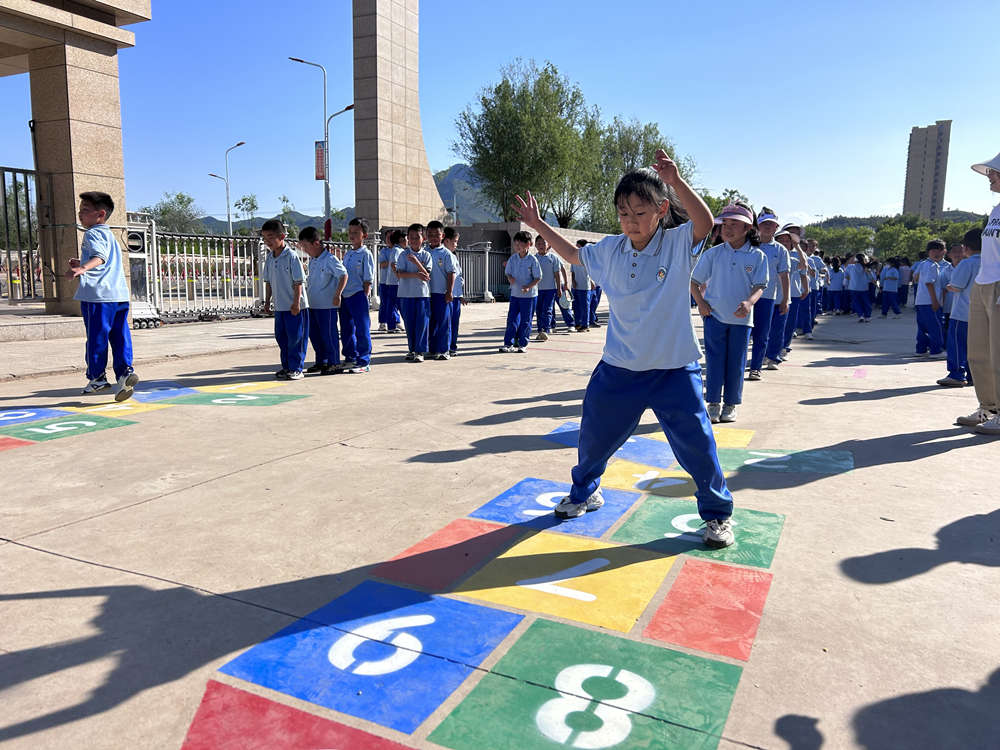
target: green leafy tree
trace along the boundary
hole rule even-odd
[[[581,132],[573,135],[573,155],[555,176],[549,197],[548,206],[560,227],[568,227],[585,211],[592,201],[594,186],[602,179],[601,162],[602,130],[598,113],[595,109],[587,118]]]
[[[738,201],[751,205],[748,197],[735,188],[728,188],[722,191],[721,196],[714,196],[706,191],[702,192],[701,194],[707,205],[714,215],[718,215],[724,207]]]
[[[281,195],[278,199],[281,205],[281,211],[279,217],[284,225],[287,235],[291,237],[297,237],[299,230],[294,217],[294,207],[289,198],[285,195]]]
[[[255,215],[259,208],[257,197],[255,194],[248,194],[243,196],[233,205],[240,216],[241,214],[248,223],[248,233],[252,235],[255,231],[254,222]]]
[[[199,217],[204,213],[195,203],[193,197],[183,192],[171,193],[165,192],[162,199],[153,206],[147,206],[140,208],[140,212],[150,213],[154,218],[158,228],[164,231],[190,234],[203,233],[207,230]]]

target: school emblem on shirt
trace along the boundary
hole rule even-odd
[[[661,267],[657,270],[656,277],[657,281],[662,283],[665,279],[667,273],[665,267]]]
[[[753,267],[752,265],[749,265],[745,266],[745,271],[748,273],[752,273],[753,269]]]

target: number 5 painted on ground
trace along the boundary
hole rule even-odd
[[[563,669],[555,679],[553,687],[563,695],[544,703],[536,715],[536,726],[547,737],[561,744],[571,741],[570,747],[591,749],[613,747],[626,739],[631,732],[631,712],[643,711],[654,700],[656,693],[654,686],[646,679],[632,672],[607,665],[593,664],[578,664]],[[594,677],[611,678],[625,687],[627,692],[620,698],[601,701],[594,700],[584,686],[584,681]],[[587,712],[593,707],[593,715],[603,721],[600,729],[580,732],[574,737],[575,730],[566,721],[570,713]]]
[[[212,399],[211,403],[224,405],[235,404],[244,401],[258,400],[260,397],[255,395],[247,394],[236,394],[227,396],[220,398]]]
[[[547,509],[546,510],[530,509],[522,510],[520,514],[531,517],[536,517],[549,515],[558,503],[558,500],[565,496],[566,492],[549,492],[538,495],[535,500],[537,504]]]
[[[328,659],[332,665],[342,670],[364,676],[372,676],[383,675],[403,669],[417,659],[422,653],[422,642],[411,634],[404,632],[392,633],[406,628],[423,626],[435,623],[435,617],[426,614],[386,619],[366,624],[349,632],[337,640],[328,650]],[[359,662],[350,670],[355,661],[354,653],[365,641],[386,641],[397,649],[394,653],[381,660]]]

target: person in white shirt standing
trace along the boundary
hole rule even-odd
[[[1000,436],[1000,221],[1000,203],[992,210],[982,234],[981,264],[970,293],[968,341],[968,359],[979,404],[977,410],[971,414],[957,419],[957,423],[972,427],[977,433]],[[1000,194],[1000,153],[993,160],[973,165],[971,169],[988,177],[990,190]]]

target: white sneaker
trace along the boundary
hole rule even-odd
[[[401,320],[397,325],[396,330],[396,331],[401,333],[405,333],[405,328]]]
[[[1000,414],[996,414],[990,419],[972,428],[974,432],[981,434],[996,436],[1000,436]]]
[[[416,354],[410,350],[405,357],[405,361],[414,361]]]
[[[288,380],[300,380],[304,378],[304,374],[300,369],[295,371],[290,371],[288,374]]]
[[[524,353],[526,352],[526,348],[521,346],[513,347],[513,351],[517,353]]]
[[[956,419],[956,424],[964,426],[976,427],[996,417],[996,414],[986,409],[978,408],[975,412],[966,416],[961,416]]]
[[[384,324],[380,324],[377,330],[377,332],[386,332],[387,328],[386,324],[382,323]]]
[[[458,355],[458,350],[453,349],[448,352],[449,356],[450,357],[454,357]]]
[[[721,414],[718,422],[727,423],[736,421],[737,405],[725,404],[722,409]]]
[[[434,355],[434,359],[438,361],[446,361],[450,359],[449,354],[445,353],[439,353]]]
[[[765,358],[764,363],[764,369],[769,370],[779,370],[779,363],[773,360]]]
[[[566,518],[578,517],[590,511],[596,510],[604,505],[604,499],[600,487],[584,501],[582,502],[574,502],[568,495],[562,499],[555,509],[556,516]]]
[[[514,351],[514,347],[505,345],[500,347],[499,347],[498,351],[501,353],[509,353]]]
[[[720,549],[731,545],[735,542],[732,526],[731,519],[714,520],[715,519],[706,522],[705,528],[703,534],[703,540],[705,545],[711,548]]]
[[[419,363],[424,361],[424,356],[420,353],[415,353],[412,361],[414,362],[418,362]]]
[[[782,357],[787,359],[789,356],[791,349],[789,348],[784,348],[781,353]]]
[[[814,338],[813,334],[810,332],[806,334],[805,337],[808,340],[813,340]]]
[[[118,379],[115,397],[115,402],[122,402],[131,398],[134,392],[135,385],[139,383],[139,376],[131,369]]]
[[[721,410],[721,404],[717,402],[707,404],[707,411],[710,421],[714,424],[720,422]]]
[[[750,370],[747,377],[747,381],[759,381],[763,378],[760,370]]]
[[[89,381],[87,385],[82,389],[81,393],[86,395],[96,393],[111,387],[111,386],[104,375]]]

